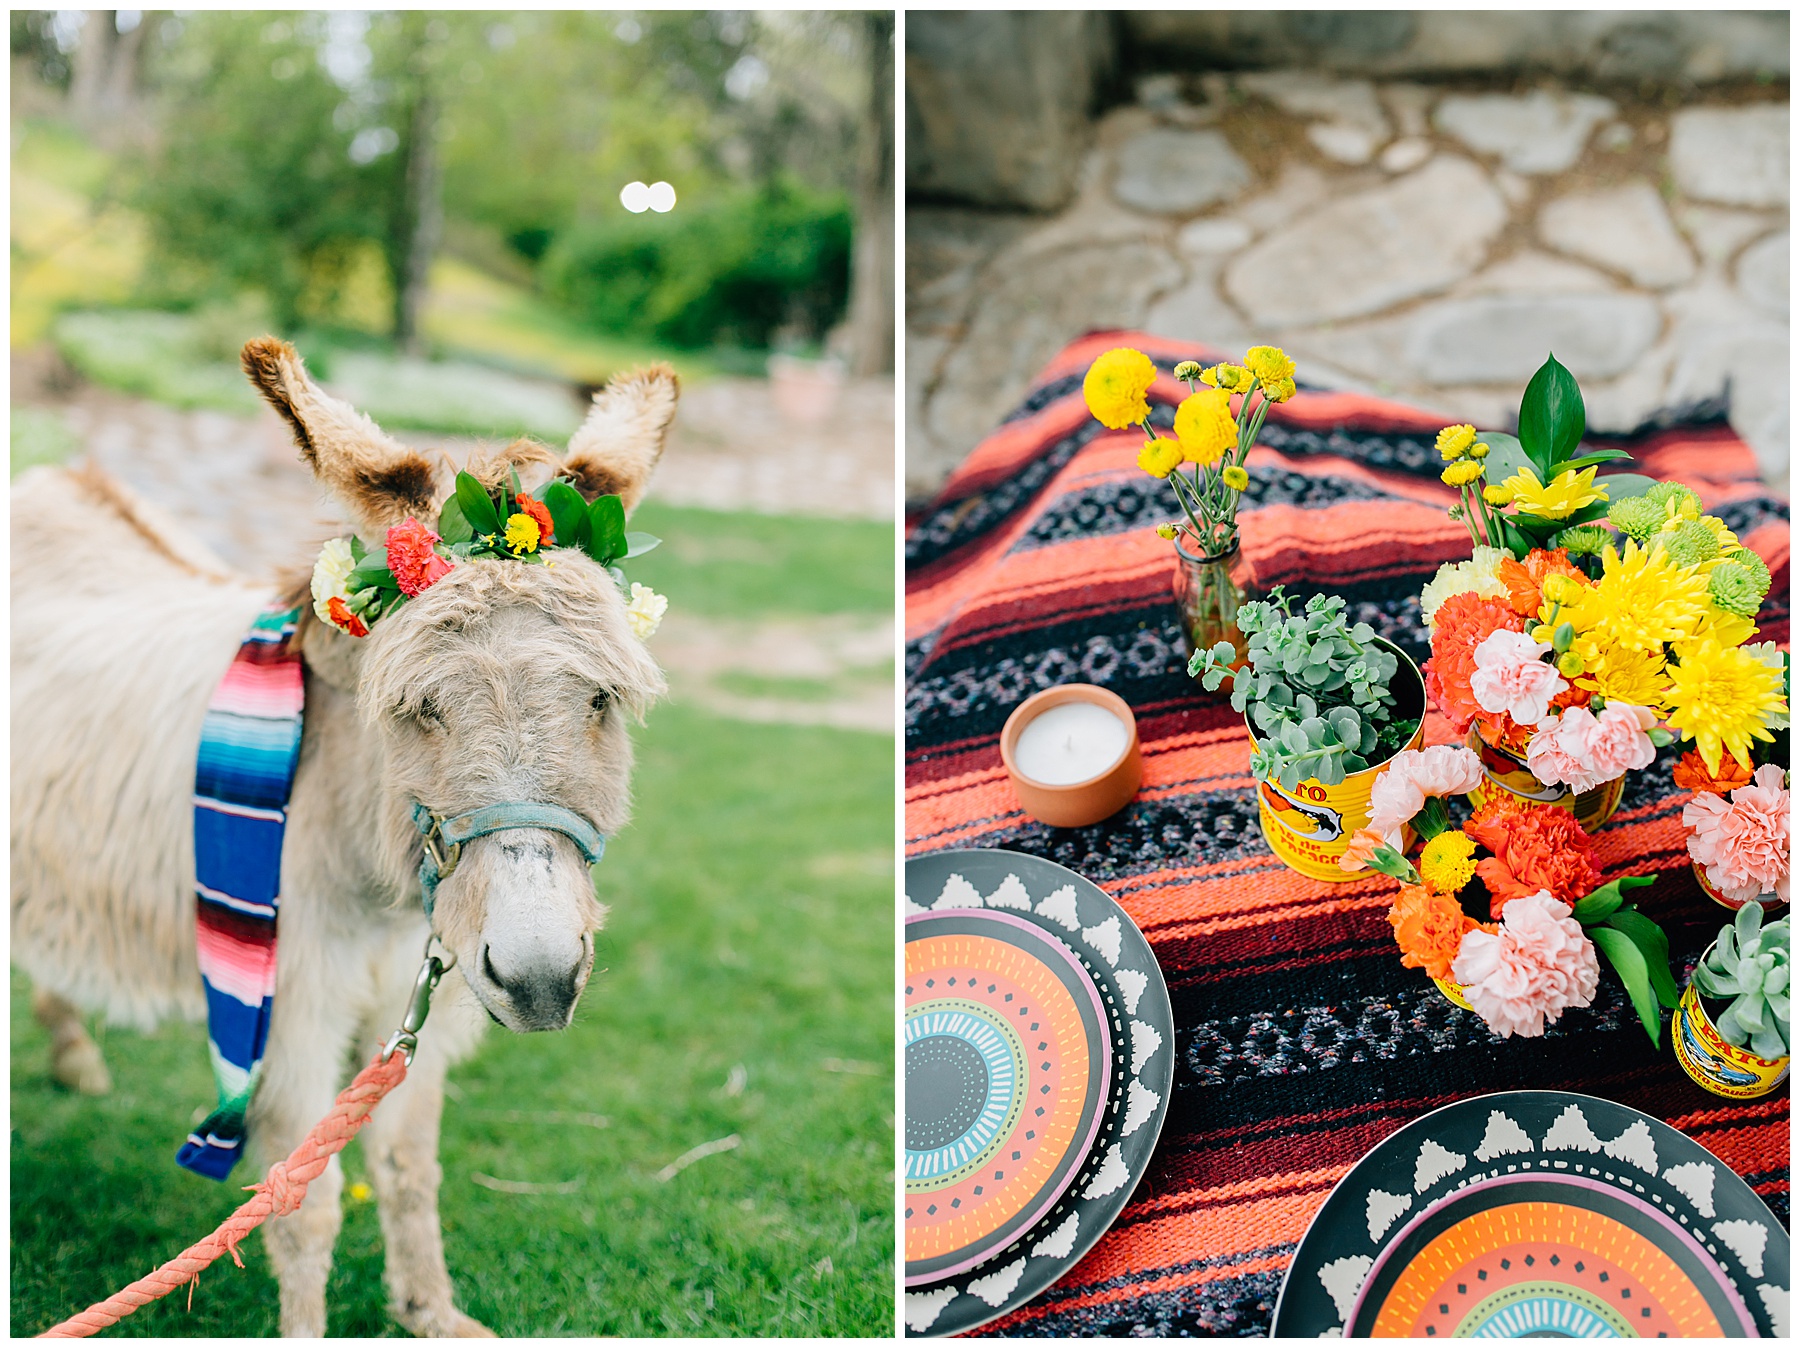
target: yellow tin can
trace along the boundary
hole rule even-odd
[[[1365,874],[1344,872],[1338,864],[1355,832],[1369,825],[1371,793],[1375,781],[1386,768],[1386,762],[1348,775],[1341,783],[1330,785],[1308,778],[1291,791],[1272,781],[1257,783],[1259,821],[1263,835],[1276,855],[1298,873],[1329,883],[1346,882],[1366,878]],[[1424,681],[1412,659],[1392,643],[1380,641],[1401,662],[1396,674],[1396,720],[1419,716],[1422,724],[1405,747],[1415,749],[1421,744],[1424,703]],[[1253,729],[1249,732],[1253,752],[1257,743]]]
[[[1548,804],[1571,810],[1584,830],[1591,832],[1612,816],[1619,806],[1624,786],[1623,775],[1580,794],[1565,786],[1544,783],[1531,772],[1526,763],[1505,749],[1489,743],[1472,724],[1465,743],[1480,759],[1485,782],[1467,795],[1472,806],[1479,808],[1493,790],[1502,791],[1529,805]]]
[[[1673,1016],[1672,1036],[1676,1057],[1691,1078],[1708,1091],[1726,1098],[1749,1099],[1769,1094],[1788,1077],[1790,1059],[1766,1060],[1725,1041],[1709,1017],[1691,980]]]
[[[1441,993],[1450,1001],[1461,1009],[1473,1012],[1474,1008],[1468,1000],[1461,985],[1451,980],[1433,978],[1433,981]]]

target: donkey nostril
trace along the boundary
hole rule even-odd
[[[482,970],[484,975],[490,983],[504,989],[504,982],[491,961],[491,948],[484,944],[482,948]]]

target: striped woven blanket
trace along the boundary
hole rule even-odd
[[[202,727],[194,799],[194,834],[197,870],[197,948],[208,1008],[210,1053],[219,1092],[219,1105],[193,1132],[177,1154],[178,1164],[214,1179],[225,1179],[242,1152],[246,1116],[266,1044],[276,983],[276,933],[282,846],[288,801],[301,744],[304,684],[301,654],[287,642],[295,630],[298,609],[270,607],[260,614],[212,697]]]
[[[1112,346],[1135,345],[1167,372],[1178,360],[1230,358],[1132,332],[1085,336],[1056,356],[1017,410],[967,457],[935,502],[908,519],[906,760],[908,853],[1001,846],[1045,856],[1089,876],[1125,906],[1153,944],[1171,989],[1177,1033],[1177,1086],[1153,1166],[1115,1226],[1061,1283],[982,1334],[1265,1334],[1289,1258],[1335,1182],[1379,1140],[1429,1110],[1461,1098],[1507,1089],[1567,1089],[1607,1097],[1669,1121],[1739,1171],[1785,1223],[1788,1210],[1788,1096],[1736,1103],[1705,1093],[1644,1035],[1616,978],[1606,978],[1593,1008],[1569,1012],[1544,1038],[1499,1040],[1401,963],[1385,918],[1393,882],[1378,878],[1327,887],[1283,867],[1260,837],[1243,720],[1187,679],[1172,600],[1173,552],[1149,527],[1174,514],[1165,488],[1134,466],[1141,433],[1104,431],[1086,412],[1080,384],[1091,359]],[[1242,541],[1264,583],[1345,595],[1352,612],[1422,661],[1429,652],[1417,595],[1440,563],[1469,555],[1432,440],[1449,418],[1361,395],[1302,387],[1295,399],[1274,409],[1248,462]],[[1125,811],[1095,827],[1054,830],[1023,817],[1007,782],[996,741],[1007,714],[1033,691],[1072,680],[1106,685],[1134,706],[1144,753],[1144,787]],[[1789,641],[1788,517],[1715,401],[1666,414],[1629,436],[1589,438],[1631,451],[1641,472],[1685,482],[1771,565],[1775,583],[1760,620],[1765,640]],[[1727,917],[1701,895],[1688,864],[1670,748],[1629,780],[1621,810],[1597,835],[1607,874],[1656,874],[1658,884],[1633,896],[1666,927],[1682,977]],[[1184,389],[1165,374],[1151,392],[1155,423],[1166,429]],[[1435,709],[1425,723],[1426,744],[1453,740]]]

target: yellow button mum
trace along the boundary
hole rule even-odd
[[[1160,437],[1146,442],[1138,457],[1138,466],[1153,476],[1165,479],[1183,461],[1182,448],[1178,441]]]
[[[1117,430],[1139,423],[1150,414],[1146,394],[1156,378],[1155,366],[1146,355],[1132,348],[1115,348],[1101,355],[1090,368],[1084,380],[1084,396],[1091,414],[1106,427]]]
[[[1230,407],[1230,395],[1222,389],[1207,389],[1194,392],[1179,405],[1174,418],[1174,431],[1180,442],[1182,458],[1204,467],[1216,463],[1238,444],[1238,429]]]
[[[1253,375],[1260,381],[1265,395],[1273,402],[1284,402],[1293,397],[1296,391],[1294,376],[1296,368],[1294,361],[1280,348],[1264,346],[1249,348],[1244,362]]]
[[[1463,457],[1475,440],[1476,432],[1474,426],[1467,424],[1459,424],[1442,428],[1437,437],[1436,446],[1443,460],[1447,462]]]
[[[1764,724],[1769,715],[1786,710],[1781,691],[1781,671],[1739,648],[1727,648],[1708,638],[1688,650],[1679,664],[1668,668],[1671,685],[1665,697],[1668,724],[1696,743],[1709,773],[1717,776],[1724,752],[1728,750],[1745,769],[1751,768],[1751,740],[1773,740]]]
[[[1231,392],[1247,392],[1255,378],[1245,367],[1228,364],[1221,364],[1201,371],[1199,377],[1201,381],[1211,386]]]
[[[511,515],[508,520],[505,535],[506,546],[517,556],[535,551],[540,544],[541,532],[538,523],[531,515],[522,512]]]
[[[1249,476],[1245,468],[1234,465],[1223,469],[1222,478],[1226,486],[1240,492],[1246,489],[1249,483]]]
[[[1475,842],[1460,830],[1448,830],[1431,839],[1422,850],[1419,867],[1420,876],[1431,889],[1443,894],[1454,894],[1470,882],[1476,872],[1477,864],[1474,858]]]
[[[1512,492],[1503,485],[1489,483],[1483,489],[1483,498],[1491,506],[1500,507],[1510,504],[1513,498]]]
[[[1579,471],[1565,470],[1546,485],[1540,481],[1531,467],[1523,466],[1502,484],[1512,492],[1513,503],[1522,513],[1552,520],[1564,519],[1591,504],[1608,500],[1607,488],[1594,482],[1597,465]]]
[[[1452,463],[1442,472],[1441,477],[1446,484],[1457,487],[1463,486],[1482,478],[1486,469],[1478,460],[1466,459]]]

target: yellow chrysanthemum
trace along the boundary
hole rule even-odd
[[[541,530],[536,520],[529,514],[521,512],[509,516],[505,532],[505,545],[517,556],[537,551],[541,538]]]
[[[1155,533],[1161,538],[1167,541],[1172,541],[1178,536],[1179,530],[1175,524],[1166,522],[1155,526]]]
[[[1759,630],[1753,620],[1722,609],[1709,599],[1704,605],[1702,617],[1687,641],[1674,644],[1678,658],[1685,658],[1684,649],[1692,643],[1713,640],[1725,647],[1741,646]]]
[[[1719,544],[1720,557],[1728,557],[1739,549],[1741,545],[1735,533],[1718,517],[1703,514],[1698,521],[1713,533]]]
[[[1223,390],[1209,389],[1194,392],[1178,406],[1174,419],[1174,427],[1183,459],[1204,467],[1216,463],[1238,444],[1238,428],[1230,406],[1230,395]]]
[[[1710,774],[1716,775],[1726,750],[1746,769],[1752,768],[1750,741],[1773,739],[1763,725],[1768,714],[1782,709],[1781,672],[1743,650],[1708,640],[1693,644],[1679,664],[1669,667],[1671,685],[1664,698],[1667,723],[1696,744]]]
[[[1669,683],[1662,652],[1612,648],[1602,652],[1598,666],[1590,666],[1583,660],[1578,685],[1591,692],[1597,692],[1606,698],[1638,706],[1653,707],[1660,705]]]
[[[1483,498],[1489,506],[1502,507],[1510,504],[1513,498],[1512,492],[1504,486],[1497,484],[1490,483],[1483,488]]]
[[[1227,364],[1221,364],[1201,371],[1199,377],[1201,381],[1213,387],[1231,392],[1247,392],[1255,378],[1246,367]]]
[[[1436,446],[1443,460],[1449,462],[1463,457],[1475,441],[1476,429],[1470,424],[1458,424],[1442,428],[1437,437]]]
[[[1673,565],[1661,551],[1645,551],[1628,538],[1623,555],[1610,546],[1603,551],[1601,580],[1580,589],[1574,601],[1563,608],[1559,620],[1571,622],[1579,635],[1575,646],[1589,669],[1603,668],[1611,648],[1656,652],[1667,643],[1691,637],[1706,611],[1706,577]]]
[[[1143,353],[1130,348],[1114,348],[1096,359],[1084,379],[1083,392],[1090,413],[1103,425],[1111,429],[1122,429],[1142,421],[1149,415],[1149,407],[1146,394],[1156,377],[1155,365]]]
[[[1429,888],[1443,894],[1455,894],[1472,879],[1478,866],[1474,858],[1475,842],[1460,830],[1449,830],[1439,834],[1426,843],[1422,851],[1418,868],[1421,877]]]
[[[1512,492],[1512,502],[1522,513],[1552,520],[1563,519],[1593,503],[1608,500],[1607,487],[1594,482],[1597,465],[1579,471],[1565,470],[1546,485],[1539,480],[1531,467],[1523,466],[1502,484]]]
[[[1485,469],[1482,463],[1473,459],[1463,459],[1452,463],[1442,472],[1441,477],[1445,483],[1454,487],[1460,487],[1478,480],[1484,475]]]
[[[1485,459],[1491,451],[1490,447],[1484,442],[1478,441],[1469,448],[1469,457],[1478,460]]]
[[[1240,466],[1234,465],[1223,470],[1222,476],[1225,486],[1241,492],[1246,489],[1249,483],[1249,476],[1246,469]]]
[[[1259,346],[1250,348],[1246,355],[1245,364],[1261,383],[1266,397],[1275,402],[1284,402],[1294,396],[1296,389],[1294,381],[1295,363],[1281,348]]]
[[[1159,437],[1146,442],[1137,459],[1139,467],[1153,476],[1164,479],[1183,461],[1181,446],[1175,439]]]

